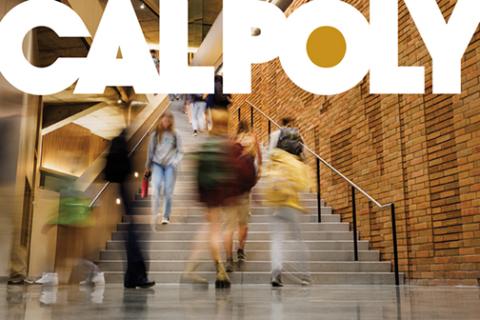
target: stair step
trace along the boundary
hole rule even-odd
[[[330,285],[389,285],[394,284],[394,274],[389,272],[315,272],[311,274],[313,284]],[[236,272],[231,275],[230,279],[233,284],[270,284],[271,276],[271,272]],[[149,278],[159,283],[167,283],[176,284],[180,283],[182,272],[149,272]],[[123,283],[123,272],[106,272],[105,275],[107,283]],[[282,280],[287,284],[298,283],[301,275],[297,273],[289,274],[285,273]],[[205,277],[213,284],[215,277],[215,272],[202,272],[198,275]],[[402,281],[403,283],[403,274]]]
[[[139,239],[144,240],[161,241],[165,241],[169,240],[174,241],[178,240],[183,241],[191,241],[200,235],[204,240],[207,236],[209,232],[202,232],[200,233],[188,231],[173,231],[151,232],[138,232]],[[302,233],[302,238],[309,241],[320,240],[348,240],[352,241],[353,233],[351,232],[335,232],[315,231],[311,232],[307,231]],[[271,239],[271,232],[260,232],[250,231],[248,235],[249,241],[266,241]],[[112,240],[123,240],[127,237],[127,232],[123,231],[121,232],[114,232],[112,235]],[[294,240],[294,234],[290,233],[285,233],[284,237],[288,240]]]
[[[193,208],[203,207],[203,205],[198,201],[198,197],[188,199],[184,197],[182,198],[173,198],[173,206],[182,208],[183,207],[195,207]],[[143,199],[141,198],[136,200],[132,201],[132,206],[137,207],[150,207],[152,204],[152,200],[147,198]],[[305,200],[301,202],[304,207],[314,209],[316,210],[317,206],[317,200]],[[272,209],[270,206],[266,205],[261,202],[257,202],[251,205],[254,208],[265,208]],[[323,207],[322,210],[333,210],[329,207]],[[159,203],[163,203],[162,199]]]
[[[196,191],[196,189],[192,191],[188,192],[179,192],[175,189],[173,197],[173,200],[187,200],[198,199],[198,194]],[[300,197],[301,201],[314,201],[314,206],[316,206],[317,202],[317,195],[315,194],[304,194]],[[141,198],[140,194],[138,192],[135,196],[135,200],[151,200],[151,195],[152,197],[153,192],[151,188],[149,188],[149,195],[145,198]],[[263,198],[265,194],[260,192],[253,191],[252,194],[254,199],[255,198],[261,199]],[[324,203],[323,199],[320,203]],[[139,188],[140,190],[140,185]]]
[[[351,262],[347,261],[333,262],[320,262],[307,262],[310,272],[391,272],[391,265],[387,262]],[[161,261],[155,260],[148,262],[150,272],[180,272],[184,271],[189,261],[177,261],[165,260]],[[235,271],[242,272],[267,272],[271,271],[271,261],[247,261],[240,266],[235,264]],[[99,264],[100,269],[105,272],[118,271],[124,271],[125,260],[121,263],[115,261],[100,261]],[[211,272],[215,271],[215,266],[210,260],[197,261],[200,263],[198,269],[199,272]],[[299,261],[285,261],[284,264],[285,271],[289,271],[298,270],[300,266]]]
[[[354,259],[353,250],[310,250],[310,261],[353,261]],[[148,258],[152,260],[185,260],[189,259],[191,252],[190,250],[149,250],[146,252]],[[119,250],[103,250],[100,254],[100,260],[114,260],[121,261],[125,259],[125,252],[123,249]],[[246,250],[247,258],[251,260],[262,261],[270,261],[270,250]],[[374,250],[359,250],[359,261],[379,261],[379,252]],[[298,260],[300,257],[298,251],[290,251],[286,250],[284,256],[286,260]],[[210,260],[210,252],[206,249],[200,252],[199,259]]]
[[[149,250],[188,250],[192,248],[194,244],[207,247],[207,241],[179,241],[181,240],[173,241],[168,240],[162,241],[156,241],[152,240],[150,241],[140,241],[141,245],[145,246]],[[310,250],[353,250],[353,242],[345,240],[337,240],[333,241],[323,240],[319,240],[315,241],[305,241],[305,243]],[[246,250],[270,250],[271,241],[248,241],[246,245]],[[107,249],[119,250],[124,248],[124,241],[120,240],[109,240],[107,243]],[[296,250],[298,245],[295,241],[284,241],[283,247],[287,250]],[[359,250],[368,250],[369,245],[368,241],[359,241],[358,246]]]
[[[175,204],[174,202],[172,209],[172,215],[183,215],[202,214],[206,212],[206,208],[201,206],[187,206],[181,207],[179,203]],[[269,207],[257,207],[251,207],[250,211],[253,216],[258,215],[272,215],[273,209]],[[132,208],[133,213],[137,215],[151,215],[151,209],[150,204],[146,205],[133,207]],[[306,207],[307,213],[298,215],[301,217],[310,215],[315,217],[318,213],[317,208],[311,207],[310,208]],[[331,208],[321,208],[322,215],[332,214]],[[162,210],[162,206],[160,206],[160,210]]]
[[[205,219],[200,217],[192,217],[184,219],[186,220],[182,223],[174,223],[167,225],[157,225],[157,232],[172,230],[170,231],[195,231],[208,225],[205,221]],[[302,228],[307,228],[307,230],[318,231],[343,232],[348,232],[350,231],[348,223],[327,222],[317,223],[313,223],[305,218],[306,223],[301,224]],[[271,224],[267,218],[264,219],[268,222],[257,222],[260,217],[252,217],[253,222],[249,224],[249,231],[270,231]],[[141,223],[136,225],[138,231],[150,231],[151,227],[149,223]],[[120,223],[117,227],[117,231],[124,231],[127,227],[127,223]]]
[[[206,222],[205,217],[203,213],[199,212],[195,214],[191,214],[187,215],[174,212],[171,217],[171,225],[182,224],[199,223]],[[272,215],[254,215],[250,217],[250,223],[267,223],[271,224],[272,220]],[[340,215],[329,215],[327,214],[322,216],[322,223],[340,223]],[[137,223],[150,224],[152,217],[150,214],[144,214],[142,215],[136,215],[135,220]],[[317,223],[318,217],[314,215],[307,215],[299,217],[300,222],[307,223]],[[124,217],[124,221],[128,221],[126,217]],[[161,219],[161,216],[158,218]]]

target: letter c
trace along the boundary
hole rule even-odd
[[[23,51],[23,41],[26,35],[33,29],[37,27],[48,27],[62,37],[90,37],[90,33],[79,16],[69,7],[53,0],[34,0],[21,3],[6,14],[0,24],[0,39],[2,46],[0,53],[0,71],[8,82],[21,91],[36,95],[48,95],[63,91],[70,86],[78,79],[84,58],[60,58],[49,67],[41,68],[33,66],[26,58]]]

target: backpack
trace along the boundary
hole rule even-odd
[[[112,140],[110,147],[109,152],[106,158],[106,165],[104,171],[104,176],[106,181],[116,183],[120,183],[125,181],[127,177],[131,172],[131,167],[130,160],[128,156],[128,149],[126,140],[124,135],[121,134]]]
[[[282,128],[280,134],[277,146],[277,148],[281,149],[295,155],[300,155],[303,151],[303,141],[297,128]]]
[[[226,205],[229,200],[251,190],[257,181],[255,165],[253,156],[249,154],[244,154],[244,149],[240,144],[228,142],[224,140],[213,140],[213,139],[203,144],[197,154],[197,185],[201,202],[213,207]]]
[[[197,185],[199,196],[199,201],[211,207],[224,205],[226,201],[231,195],[231,186],[235,176],[229,164],[229,156],[228,147],[224,140],[216,139],[208,139],[200,148],[196,154],[197,166]]]
[[[235,180],[233,181],[232,192],[236,196],[243,194],[250,191],[254,187],[257,182],[257,174],[255,164],[255,157],[250,153],[245,152],[245,148],[239,143],[235,143],[231,148],[230,161],[235,174]]]

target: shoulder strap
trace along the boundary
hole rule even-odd
[[[154,142],[153,147],[154,145],[152,152],[153,155],[155,155],[156,150],[158,142],[157,132],[155,131],[154,130],[152,137]]]
[[[173,132],[174,142],[174,147],[176,150],[177,146],[178,136],[176,131]]]

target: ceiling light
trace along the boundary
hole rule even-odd
[[[139,7],[140,9],[144,10],[146,7],[145,3],[142,1]]]
[[[117,104],[121,104],[124,102],[120,99],[118,99],[117,102]]]

